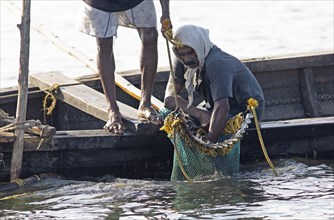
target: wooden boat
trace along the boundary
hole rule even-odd
[[[30,81],[27,118],[41,121],[43,128],[51,126],[56,129],[55,135],[50,131],[49,137],[38,134],[26,133],[22,167],[22,178],[41,173],[52,172],[73,178],[81,176],[100,176],[106,174],[111,174],[118,177],[137,178],[168,178],[170,174],[172,165],[173,146],[164,132],[159,131],[159,127],[137,121],[134,117],[139,103],[137,99],[118,88],[117,92],[118,100],[122,105],[122,112],[124,113],[129,131],[123,136],[113,135],[102,130],[106,117],[106,109],[100,81],[97,75],[75,79],[69,79],[59,73],[52,72],[31,75]],[[334,110],[334,55],[332,51],[314,54],[307,54],[249,59],[243,61],[255,75],[262,87],[266,98],[266,108],[262,124],[262,134],[268,153],[272,157],[282,157],[299,156],[309,158],[323,158],[334,159]],[[255,129],[248,129],[241,143],[241,163],[264,159]],[[0,181],[9,180],[10,162],[13,144],[13,137],[5,136],[2,131],[0,138]],[[0,96],[0,108],[11,116],[15,116],[17,97],[17,88],[12,88],[1,89]],[[58,100],[51,116],[45,116],[42,103],[48,89],[57,83],[61,85],[56,95]],[[162,102],[169,72],[166,67],[157,73],[153,95]],[[140,71],[127,71],[119,74],[136,87],[140,86]],[[199,103],[201,99],[197,96],[195,102]]]

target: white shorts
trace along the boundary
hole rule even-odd
[[[157,27],[157,21],[155,8],[153,0],[145,0],[135,7],[131,9],[125,11],[115,12],[107,12],[91,7],[84,3],[84,7],[80,15],[77,27],[79,31],[92,36],[100,38],[107,38],[113,36],[117,36],[117,30],[119,25],[121,26],[134,28],[147,27]]]

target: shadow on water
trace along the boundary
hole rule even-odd
[[[334,215],[333,211],[334,203],[333,181],[334,173],[333,168],[324,164],[310,165],[291,159],[282,159],[273,161],[280,176],[275,178],[265,163],[250,164],[242,167],[241,172],[235,176],[209,181],[192,183],[149,180],[136,180],[115,178],[111,175],[107,175],[100,178],[86,178],[79,180],[66,180],[50,178],[41,181],[28,187],[1,194],[0,207],[0,218],[53,219],[169,219],[263,219],[277,219],[281,218],[292,219],[303,219],[312,217],[314,219],[332,219]]]

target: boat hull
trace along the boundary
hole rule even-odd
[[[22,178],[31,175],[49,172],[54,172],[68,177],[112,175],[119,177],[136,178],[168,178],[171,172],[173,153],[173,146],[164,132],[157,130],[145,134],[129,131],[123,136],[116,136],[102,130],[105,121],[98,118],[63,101],[58,100],[52,115],[46,117],[43,112],[42,101],[46,93],[31,85],[29,89],[27,119],[39,120],[44,124],[54,126],[57,131],[53,138],[44,138],[32,135],[26,135],[22,166]],[[329,53],[287,57],[252,59],[243,61],[254,74],[263,88],[266,102],[261,131],[269,156],[273,158],[297,156],[316,159],[323,158],[334,160],[334,116],[333,112],[334,100],[334,53]],[[255,129],[248,129],[241,142],[241,163],[257,160],[265,160],[260,147],[258,135]],[[17,93],[17,88],[0,89],[0,108],[14,117],[16,109]],[[1,181],[9,180],[10,164],[13,142],[0,143],[0,161],[3,161],[0,172]],[[154,89],[154,96],[162,101],[169,74],[168,69],[163,69],[158,72]],[[118,101],[137,109],[140,102],[120,89],[117,89]],[[76,79],[81,83],[102,93],[101,83],[97,76]],[[136,71],[119,73],[136,87],[140,88],[140,73]],[[195,104],[202,101],[200,97],[196,95]],[[185,91],[181,94],[186,97]]]

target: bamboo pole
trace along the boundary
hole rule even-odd
[[[21,38],[20,57],[20,63],[18,81],[18,95],[16,115],[16,122],[21,125],[26,119],[26,113],[28,93],[28,82],[29,66],[30,32],[30,16],[31,0],[22,0],[22,11],[21,22],[18,26],[20,33]],[[24,126],[18,126],[15,130],[15,135],[16,137],[14,143],[12,156],[11,163],[11,175],[10,180],[12,181],[19,178],[21,174],[22,159],[23,155],[24,140],[24,136],[25,130]]]
[[[86,56],[86,55],[76,48],[67,44],[67,43],[60,39],[60,37],[56,35],[41,24],[37,25],[33,23],[30,26],[43,36],[60,49],[78,60],[82,63],[87,67],[97,74],[98,72],[95,62],[91,59]],[[141,92],[138,88],[133,85],[122,76],[115,72],[115,81],[116,85],[120,88],[126,93],[136,99],[140,101],[141,97]],[[152,105],[155,109],[159,110],[163,108],[163,103],[158,99],[152,95],[151,99]],[[20,11],[19,8],[12,3],[6,2],[0,2],[6,7],[16,14]]]

